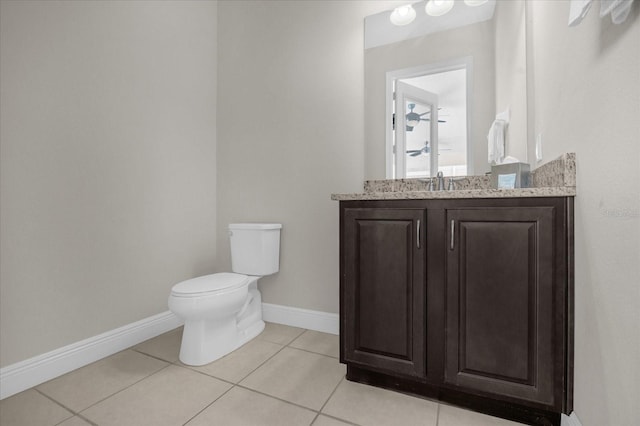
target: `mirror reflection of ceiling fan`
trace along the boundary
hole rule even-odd
[[[427,110],[426,112],[419,114],[413,111],[416,106],[413,102],[408,105],[410,111],[406,114],[405,119],[406,127],[406,131],[413,131],[413,128],[417,126],[421,121],[430,121],[430,118],[422,117],[425,115],[430,113],[430,110]],[[395,112],[392,117],[393,125],[393,130],[395,130]],[[438,122],[441,123],[445,123],[447,121],[439,119]],[[438,110],[442,110],[442,108],[438,108]]]
[[[414,108],[417,106],[413,103],[408,104],[409,111],[406,115],[406,131],[413,131],[413,128],[418,125],[422,121],[430,121],[430,118],[422,117],[430,113],[430,109],[425,112],[421,113],[414,112]],[[438,123],[446,123],[446,121],[438,119]],[[438,108],[439,111],[443,108]]]
[[[408,150],[406,151],[407,155],[411,156],[412,157],[416,157],[422,155],[426,155],[430,153],[431,152],[431,148],[429,146],[429,141],[425,141],[425,145],[420,149],[414,150]],[[451,148],[444,144],[439,144],[439,150],[443,151],[447,151],[452,149]]]

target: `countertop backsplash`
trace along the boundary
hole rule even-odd
[[[364,192],[349,194],[332,194],[332,200],[365,200],[388,199],[432,199],[455,198],[488,198],[523,197],[576,196],[576,162],[575,153],[565,153],[560,157],[541,166],[531,172],[530,181],[532,185],[527,188],[503,189],[492,188],[490,175],[478,176],[445,177],[445,188],[451,178],[455,181],[455,191],[428,191],[428,179],[404,179],[370,180],[364,182]]]

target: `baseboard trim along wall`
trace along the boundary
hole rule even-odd
[[[81,341],[17,363],[8,366],[0,369],[0,400],[91,363],[135,345],[149,339],[179,327],[183,322],[172,313],[167,311]]]
[[[263,317],[264,321],[297,327],[338,335],[339,333],[339,315],[337,314],[298,308],[286,306],[263,303]]]
[[[170,311],[161,313],[124,326],[23,361],[8,366],[0,369],[0,400],[8,397],[111,355],[181,326],[183,322]],[[272,304],[263,303],[263,317],[266,321],[338,335],[339,327],[339,315],[335,314]]]

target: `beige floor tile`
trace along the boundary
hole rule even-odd
[[[235,383],[240,381],[279,351],[284,346],[263,340],[254,339],[226,356],[212,363],[198,367],[189,367],[195,370]]]
[[[258,337],[259,339],[283,345],[287,345],[306,330],[305,329],[267,322],[264,330]]]
[[[337,358],[339,357],[339,336],[310,330],[307,330],[292,342],[289,346]]]
[[[334,358],[286,347],[240,383],[244,386],[318,411],[326,401],[345,374],[345,367]]]
[[[172,363],[178,361],[183,329],[183,326],[163,334],[154,338],[150,339],[135,346],[132,349],[161,359]]]
[[[76,370],[38,386],[37,389],[69,408],[78,412],[115,393],[131,385],[168,365],[164,362],[134,351],[126,350]]]
[[[523,424],[499,418],[486,415],[471,411],[447,405],[440,404],[440,408],[438,426],[467,426],[471,425],[476,426],[520,426]]]
[[[93,426],[88,422],[81,418],[77,416],[75,416],[63,422],[56,426]]]
[[[5,426],[28,426],[39,425],[44,426],[55,425],[64,420],[73,416],[73,414],[59,405],[37,392],[36,390],[30,389],[0,401],[0,425]]]
[[[85,417],[101,426],[135,426],[144,425],[165,426],[182,425],[229,389],[232,385],[219,380],[179,366],[172,365],[90,408],[81,413]]]
[[[243,388],[235,387],[193,419],[187,426],[208,426],[216,424],[223,424],[227,426],[280,426],[309,425],[317,413]]]
[[[369,425],[382,426],[386,425],[395,426],[400,425],[411,426],[415,425],[426,426],[436,426],[438,405],[437,403],[395,392],[343,380],[321,412],[364,426]]]
[[[319,415],[312,425],[313,426],[349,426],[354,424],[352,423],[347,423],[327,416],[321,415]]]

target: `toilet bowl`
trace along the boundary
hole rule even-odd
[[[252,224],[230,224],[229,229],[233,273],[219,273],[198,277],[181,282],[173,286],[168,301],[169,309],[185,322],[179,357],[184,364],[197,366],[212,362],[248,342],[262,332],[265,326],[262,317],[262,308],[261,295],[257,286],[258,279],[262,276],[273,274],[279,270],[279,258],[280,224]]]

